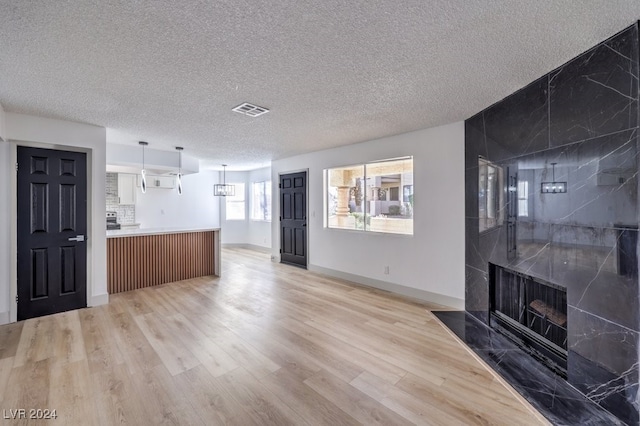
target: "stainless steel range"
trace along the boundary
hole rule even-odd
[[[117,213],[113,211],[107,211],[106,214],[106,229],[109,230],[117,230],[121,229],[121,225],[117,222]]]

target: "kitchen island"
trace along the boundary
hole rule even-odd
[[[220,275],[220,228],[141,228],[143,229],[107,230],[107,277],[108,293],[112,294],[201,276]]]

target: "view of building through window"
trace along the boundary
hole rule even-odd
[[[252,182],[251,215],[251,219],[254,220],[271,221],[271,181],[264,181],[260,182]]]
[[[235,189],[235,196],[225,196],[226,214],[226,220],[245,220],[246,216],[245,209],[245,183],[234,183]]]
[[[353,166],[334,168],[326,170],[327,187],[326,196],[326,227],[388,233],[413,234],[413,157],[406,157],[399,159],[386,160]]]

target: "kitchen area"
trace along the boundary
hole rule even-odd
[[[106,200],[107,230],[134,229],[140,228],[140,223],[136,223],[135,217],[136,187],[137,176],[135,174],[123,173],[107,172],[106,177]]]
[[[212,171],[200,171],[197,159],[182,156],[183,153],[146,149],[146,191],[142,191],[141,173],[142,165],[135,160],[142,159],[140,147],[124,145],[113,145],[107,148],[106,199],[107,258],[107,287],[110,294],[203,276],[220,276],[220,234],[219,205],[211,193],[219,173]],[[183,194],[177,192],[177,174],[182,174]]]

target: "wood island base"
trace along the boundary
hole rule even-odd
[[[220,256],[219,229],[193,231],[175,231],[153,232],[142,230],[136,232],[108,233],[107,244],[107,285],[109,294],[118,293],[202,276],[219,275]]]

